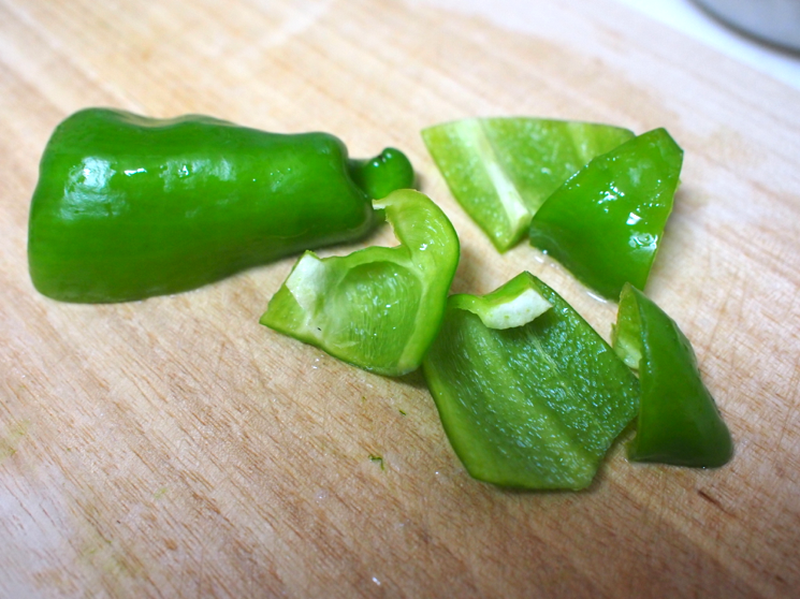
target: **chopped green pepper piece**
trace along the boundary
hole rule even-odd
[[[503,252],[515,245],[527,231],[532,216],[552,192],[594,157],[606,152],[633,137],[633,132],[618,127],[580,122],[532,118],[472,118],[436,125],[422,131],[422,137],[454,196],[472,218],[484,231],[498,250]]]
[[[641,393],[637,435],[629,445],[629,459],[637,461],[654,462],[693,467],[719,467],[728,462],[733,454],[733,445],[729,431],[720,414],[712,397],[703,383],[691,344],[673,320],[640,291],[627,283],[621,294],[617,324],[614,330],[613,341],[614,349],[630,365],[638,369],[640,374]]]
[[[672,209],[673,197],[679,182],[683,151],[662,127],[641,135],[594,159],[548,198],[532,219],[530,234],[531,243],[550,254],[586,285],[608,298],[617,299],[624,284],[628,282],[643,290],[668,218]]]
[[[76,302],[119,302],[189,290],[245,269],[292,253],[361,237],[373,227],[374,219],[370,199],[413,184],[413,171],[404,154],[391,148],[372,161],[348,161],[346,148],[338,138],[322,133],[283,135],[263,132],[205,116],[191,115],[166,120],[152,119],[117,110],[93,108],[74,113],[56,128],[41,159],[39,181],[34,193],[30,212],[28,253],[31,277],[38,291],[57,300]]]
[[[448,293],[459,260],[459,241],[453,226],[440,208],[424,195],[412,190],[399,190],[373,203],[376,209],[383,210],[401,245],[394,247],[369,247],[346,256],[321,259],[307,251],[297,263],[287,279],[271,300],[260,322],[282,333],[318,347],[338,358],[364,369],[388,376],[400,376],[417,368],[439,329]]]
[[[606,343],[559,295],[526,271],[486,296],[455,295],[449,298],[442,329],[423,363],[424,373],[451,444],[470,474],[479,480],[504,486],[532,489],[581,489],[590,484],[611,443],[635,416],[639,389],[637,379]]]

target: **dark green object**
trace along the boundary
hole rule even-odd
[[[502,486],[532,489],[580,489],[589,485],[612,442],[636,415],[639,387],[635,376],[595,331],[562,298],[530,273],[522,273],[494,292],[482,297],[456,294],[449,299],[441,331],[423,362],[424,373],[452,446],[472,477]]]
[[[608,298],[617,300],[625,282],[629,282],[640,289],[644,289],[673,204],[673,197],[679,182],[683,151],[662,127],[638,136],[593,160],[551,195],[533,217],[530,230],[531,243],[554,257],[586,285]]]
[[[203,116],[192,115],[166,120],[148,118],[117,110],[91,108],[73,114],[56,128],[44,152],[30,211],[28,253],[31,277],[38,291],[55,299],[74,302],[120,302],[193,289],[240,271],[302,250],[357,239],[373,228],[374,220],[370,199],[413,184],[413,170],[403,153],[390,148],[371,161],[349,161],[344,144],[336,137],[323,133],[288,135],[268,133]]]
[[[720,414],[712,397],[702,381],[693,350],[690,343],[673,320],[641,292],[630,285],[626,285],[621,295],[617,323],[614,332],[613,344],[616,351],[631,367],[638,368],[641,386],[640,409],[636,436],[629,446],[629,458],[635,461],[654,462],[693,467],[719,467],[728,462],[733,454],[733,445],[729,431]]]
[[[459,259],[459,241],[453,226],[442,210],[426,196],[405,188],[373,202],[375,208],[384,212],[401,245],[394,247],[369,247],[345,256],[320,259],[312,252],[306,252],[295,266],[287,279],[271,300],[260,322],[270,328],[317,347],[340,359],[369,371],[389,376],[400,376],[418,368],[439,329],[449,290]]]

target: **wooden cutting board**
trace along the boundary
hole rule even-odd
[[[160,0],[156,3],[23,0],[0,0],[0,336],[0,597],[255,597],[795,597],[800,586],[800,362],[800,94],[610,1],[475,1]],[[26,260],[27,212],[42,149],[54,126],[72,111],[92,105],[116,106],[156,117],[200,112],[276,132],[326,130],[343,138],[354,156],[370,156],[389,144],[405,149],[417,168],[421,188],[443,207],[461,235],[463,252],[453,291],[485,293],[524,269],[543,277],[608,338],[616,307],[593,298],[561,269],[524,244],[501,257],[455,203],[422,144],[419,130],[437,122],[470,116],[531,115],[609,122],[642,132],[664,125],[686,151],[681,190],[647,291],[681,326],[694,344],[705,379],[735,436],[736,457],[717,472],[629,464],[619,443],[590,489],[580,493],[520,493],[500,490],[471,480],[450,448],[420,374],[392,380],[362,372],[259,325],[257,320],[295,261],[289,258],[190,293],[119,305],[86,306],[57,303],[36,294],[28,278]],[[365,243],[392,243],[391,233],[383,230]]]

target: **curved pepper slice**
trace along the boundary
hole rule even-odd
[[[396,247],[370,247],[343,257],[318,258],[313,252],[306,252],[295,266],[287,279],[271,300],[260,322],[275,330],[320,348],[333,356],[364,369],[388,376],[400,376],[417,368],[439,329],[448,293],[459,260],[459,241],[451,223],[441,209],[423,194],[410,190],[399,190],[374,203],[375,209],[383,210],[401,244]]]
[[[683,151],[662,127],[641,135],[594,159],[548,198],[532,219],[530,233],[531,244],[551,254],[586,285],[608,298],[617,299],[624,284],[628,282],[643,290],[672,207],[674,194],[679,182]]]
[[[639,369],[641,393],[637,435],[629,445],[629,458],[635,461],[654,462],[693,467],[719,467],[728,462],[733,454],[733,445],[729,431],[721,417],[714,401],[701,379],[694,353],[690,343],[673,320],[641,292],[628,284],[624,287],[620,300],[617,324],[614,330],[613,343],[615,350],[631,367]]]
[[[75,302],[118,302],[189,290],[294,252],[362,237],[375,224],[370,199],[413,184],[413,171],[404,154],[390,148],[373,161],[348,161],[346,148],[338,138],[322,133],[287,135],[267,133],[204,116],[190,115],[168,120],[152,119],[117,110],[91,108],[71,115],[56,128],[41,159],[39,180],[31,202],[28,251],[30,272],[34,285],[43,294],[59,300]]]
[[[511,118],[472,118],[437,125],[423,130],[422,137],[454,196],[470,216],[484,231],[498,250],[503,252],[515,245],[527,231],[532,216],[553,191],[594,157],[606,152],[633,137],[633,133],[625,129],[606,125],[560,120],[515,117]]]
[[[479,480],[504,486],[533,489],[580,489],[589,485],[612,442],[635,416],[639,388],[634,375],[595,331],[554,291],[526,271],[487,296],[455,295],[449,299],[442,328],[423,363],[424,373],[450,442],[469,473]]]

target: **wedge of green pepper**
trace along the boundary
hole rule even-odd
[[[640,407],[636,436],[629,446],[629,458],[635,461],[656,462],[689,467],[719,467],[728,462],[733,454],[733,445],[729,431],[722,418],[711,395],[703,383],[691,344],[673,320],[640,291],[629,284],[623,288],[620,300],[617,323],[614,329],[613,344],[616,351],[631,367],[639,370],[641,389]]]
[[[586,285],[608,298],[616,300],[626,281],[643,290],[649,274],[673,203],[673,197],[679,181],[683,152],[663,127],[638,136],[593,160],[552,194],[535,214],[531,222],[530,239],[532,244],[553,256]]]
[[[371,229],[374,219],[370,199],[413,184],[414,172],[404,154],[391,148],[372,161],[350,161],[342,141],[325,133],[286,135],[267,133],[204,116],[191,115],[167,120],[152,119],[117,110],[92,108],[73,114],[56,128],[44,152],[30,211],[28,252],[31,277],[38,291],[55,299],[74,302],[120,302],[193,289],[236,272],[301,250],[356,239]]]
[[[552,192],[593,158],[608,151],[633,137],[633,133],[626,129],[602,124],[524,117],[467,118],[437,125],[422,130],[422,137],[453,195],[472,218],[484,231],[499,251],[506,251],[517,243],[528,230],[531,218]]]
[[[318,258],[313,252],[306,252],[298,262],[283,285],[271,300],[260,322],[275,330],[317,347],[342,360],[367,370],[389,376],[400,376],[418,368],[424,355],[438,332],[451,283],[459,260],[459,241],[453,226],[440,208],[424,195],[412,190],[398,190],[381,200],[373,202],[375,208],[383,211],[401,245],[394,247],[369,247],[343,257]]]
[[[639,387],[635,376],[595,331],[554,291],[529,273],[523,273],[484,297],[461,294],[450,297],[441,331],[423,362],[424,373],[450,442],[470,474],[480,480],[504,486],[533,489],[580,489],[589,485],[612,442],[636,415]]]

